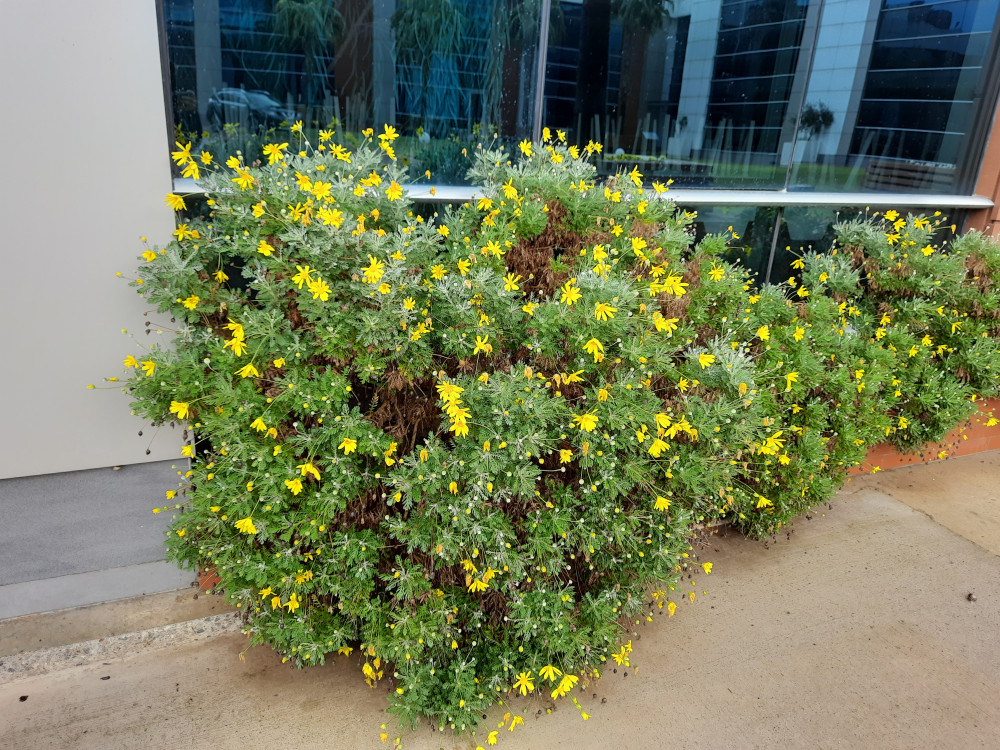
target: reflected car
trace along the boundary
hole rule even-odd
[[[247,90],[235,88],[223,88],[213,93],[208,101],[206,113],[210,125],[219,130],[226,123],[242,123],[253,129],[261,126],[268,128],[279,126],[283,123],[290,124],[296,120],[295,110],[280,103],[267,91],[259,90]]]

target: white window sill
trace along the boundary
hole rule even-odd
[[[991,199],[978,195],[930,194],[874,192],[840,192],[679,188],[670,190],[666,195],[680,206],[812,206],[833,208],[863,206],[895,208],[946,209],[960,209],[981,210],[993,208],[994,204]],[[467,186],[419,184],[404,187],[411,200],[424,203],[455,203],[472,200],[478,195],[475,188]],[[190,178],[173,178],[174,193],[185,195],[204,193],[204,189]]]

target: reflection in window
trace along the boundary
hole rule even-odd
[[[789,206],[782,211],[782,223],[771,266],[770,283],[779,283],[800,274],[792,264],[808,252],[827,253],[833,248],[836,237],[835,224],[864,217],[872,211],[861,208],[849,207],[840,208],[797,206]]]
[[[976,94],[1000,3],[996,0],[948,0],[936,3],[902,3],[897,0],[885,0],[880,12],[866,81],[850,146],[850,153],[869,157],[867,188],[914,190],[925,188],[940,192],[952,190],[958,164],[976,112]]]
[[[649,178],[674,179],[679,185],[710,185],[709,164],[692,156],[694,127],[680,108],[692,15],[680,11],[679,4],[647,0],[561,0],[563,24],[550,32],[545,84],[544,123],[565,130],[571,140],[582,143],[593,140],[604,145],[604,151],[596,166],[603,175],[638,166]]]
[[[334,133],[333,139],[349,147],[363,137],[362,131],[376,123],[394,125],[404,136],[395,142],[397,155],[408,162],[416,175],[431,169],[435,181],[462,183],[469,164],[468,150],[497,138],[513,143],[531,133],[540,2],[527,0],[163,0],[175,129],[179,138],[190,139],[211,152],[260,154],[263,143],[289,140],[289,127],[300,120],[310,141],[316,144],[320,130]]]
[[[689,210],[697,214],[694,226],[696,243],[707,234],[725,235],[731,238],[725,260],[744,267],[753,274],[754,284],[763,282],[772,243],[775,221],[779,210],[774,207],[732,206],[704,206]]]
[[[792,0],[703,0],[693,3],[664,3],[653,0],[623,0],[612,2],[562,0],[565,28],[558,41],[550,35],[545,104],[546,122],[567,130],[577,141],[597,140],[607,147],[598,167],[603,174],[638,166],[643,173],[658,178],[673,178],[679,186],[714,187],[782,187],[787,159],[781,148],[794,129],[786,123],[800,65],[800,50],[809,4]]]
[[[709,98],[708,119],[712,148],[719,152],[723,150],[777,154],[797,66],[808,3],[791,0],[771,0],[764,2],[741,0],[724,0],[715,56],[715,66]]]
[[[301,119],[312,143],[323,128],[349,148],[367,127],[389,123],[402,133],[395,148],[416,177],[430,169],[435,182],[463,183],[470,149],[497,138],[511,146],[543,124],[565,131],[570,142],[604,144],[596,166],[605,175],[637,167],[646,177],[690,187],[810,190],[943,192],[965,190],[981,154],[968,150],[982,140],[968,137],[990,124],[988,105],[1000,85],[1000,75],[987,80],[984,71],[997,53],[998,0],[552,0],[546,49],[539,50],[542,0],[163,0],[175,129],[214,153],[260,153],[261,144],[287,138],[289,125]],[[545,59],[542,112],[535,113],[537,65]]]

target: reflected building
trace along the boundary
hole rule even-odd
[[[431,171],[435,183],[462,186],[469,164],[468,150],[498,140],[511,149],[522,139],[537,137],[544,125],[563,131],[570,142],[604,144],[595,164],[602,176],[637,167],[648,179],[673,180],[684,205],[699,210],[701,231],[722,231],[731,226],[746,239],[747,262],[765,279],[798,247],[823,247],[834,220],[890,197],[895,208],[939,207],[962,224],[964,211],[990,204],[974,195],[1000,93],[999,0],[213,0],[162,0],[169,92],[176,135],[204,141],[213,152],[256,151],[299,118],[309,135],[327,127],[346,143],[357,142],[366,127],[388,122],[401,133],[396,150],[415,176]]]
[[[624,154],[660,158],[688,184],[707,187],[970,192],[982,144],[968,135],[988,129],[995,110],[998,78],[987,69],[996,57],[998,0],[944,0],[940,2],[885,0],[684,0],[664,4],[661,26],[645,35],[643,61],[628,67],[632,97],[626,102],[617,96],[629,39],[637,35],[611,14],[611,3],[563,0],[565,39],[550,43],[545,92],[545,122],[603,141]],[[606,83],[601,112],[586,109],[577,95],[585,69]],[[608,24],[602,48],[586,32],[589,14],[600,15]]]
[[[531,134],[536,121],[567,131],[573,140],[604,142],[607,156],[646,161],[652,172],[672,175],[683,184],[705,187],[969,192],[983,143],[967,136],[988,127],[995,108],[998,78],[986,70],[996,58],[998,0],[632,0],[551,0],[548,39],[538,43],[543,0],[164,0],[165,22],[176,125],[186,130],[207,129],[210,96],[226,87],[260,91],[294,109],[307,121],[359,131],[373,122],[386,122],[421,138],[472,140],[484,129],[515,139]],[[546,65],[541,112],[535,112],[535,69],[541,59]],[[613,158],[601,167],[614,172]]]

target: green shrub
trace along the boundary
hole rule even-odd
[[[995,395],[1000,374],[1000,302],[994,290],[1000,275],[1000,245],[975,230],[938,246],[934,236],[943,232],[942,217],[902,217],[890,210],[883,219],[848,223],[839,227],[839,239],[860,281],[852,287],[845,287],[849,315],[860,335],[879,342],[892,359],[896,382],[892,411],[898,426],[909,425],[885,434],[897,447],[911,450],[940,439],[977,409],[973,401],[978,395]],[[809,258],[813,267],[819,259]],[[842,252],[838,262],[846,262]]]
[[[802,279],[757,288],[747,272],[722,260],[727,241],[713,236],[692,248],[690,215],[676,210],[662,184],[645,193],[636,169],[596,186],[588,155],[554,141],[521,145],[521,155],[479,148],[470,175],[481,197],[429,217],[416,216],[399,186],[407,181],[393,154],[390,128],[351,152],[329,140],[291,155],[277,143],[264,149],[270,163],[252,167],[238,154],[205,175],[210,214],[181,224],[167,248],[146,252],[138,289],[154,307],[179,322],[173,344],[126,357],[135,412],[156,423],[185,421],[192,466],[180,487],[168,549],[173,560],[217,569],[228,599],[243,609],[252,643],[268,643],[299,667],[357,649],[369,684],[390,677],[390,709],[411,722],[424,715],[456,728],[474,728],[485,709],[512,690],[567,695],[610,657],[627,664],[626,627],[658,606],[692,565],[692,524],[726,517],[754,536],[772,533],[804,510],[829,498],[874,442],[922,440],[968,415],[973,395],[996,393],[996,300],[988,291],[1000,264],[997,246],[974,234],[926,255],[919,250],[931,230],[912,216],[902,227],[915,248],[898,267],[901,237],[890,246],[878,221],[843,226],[837,254],[804,257]],[[174,156],[182,165],[193,157],[182,147]]]

